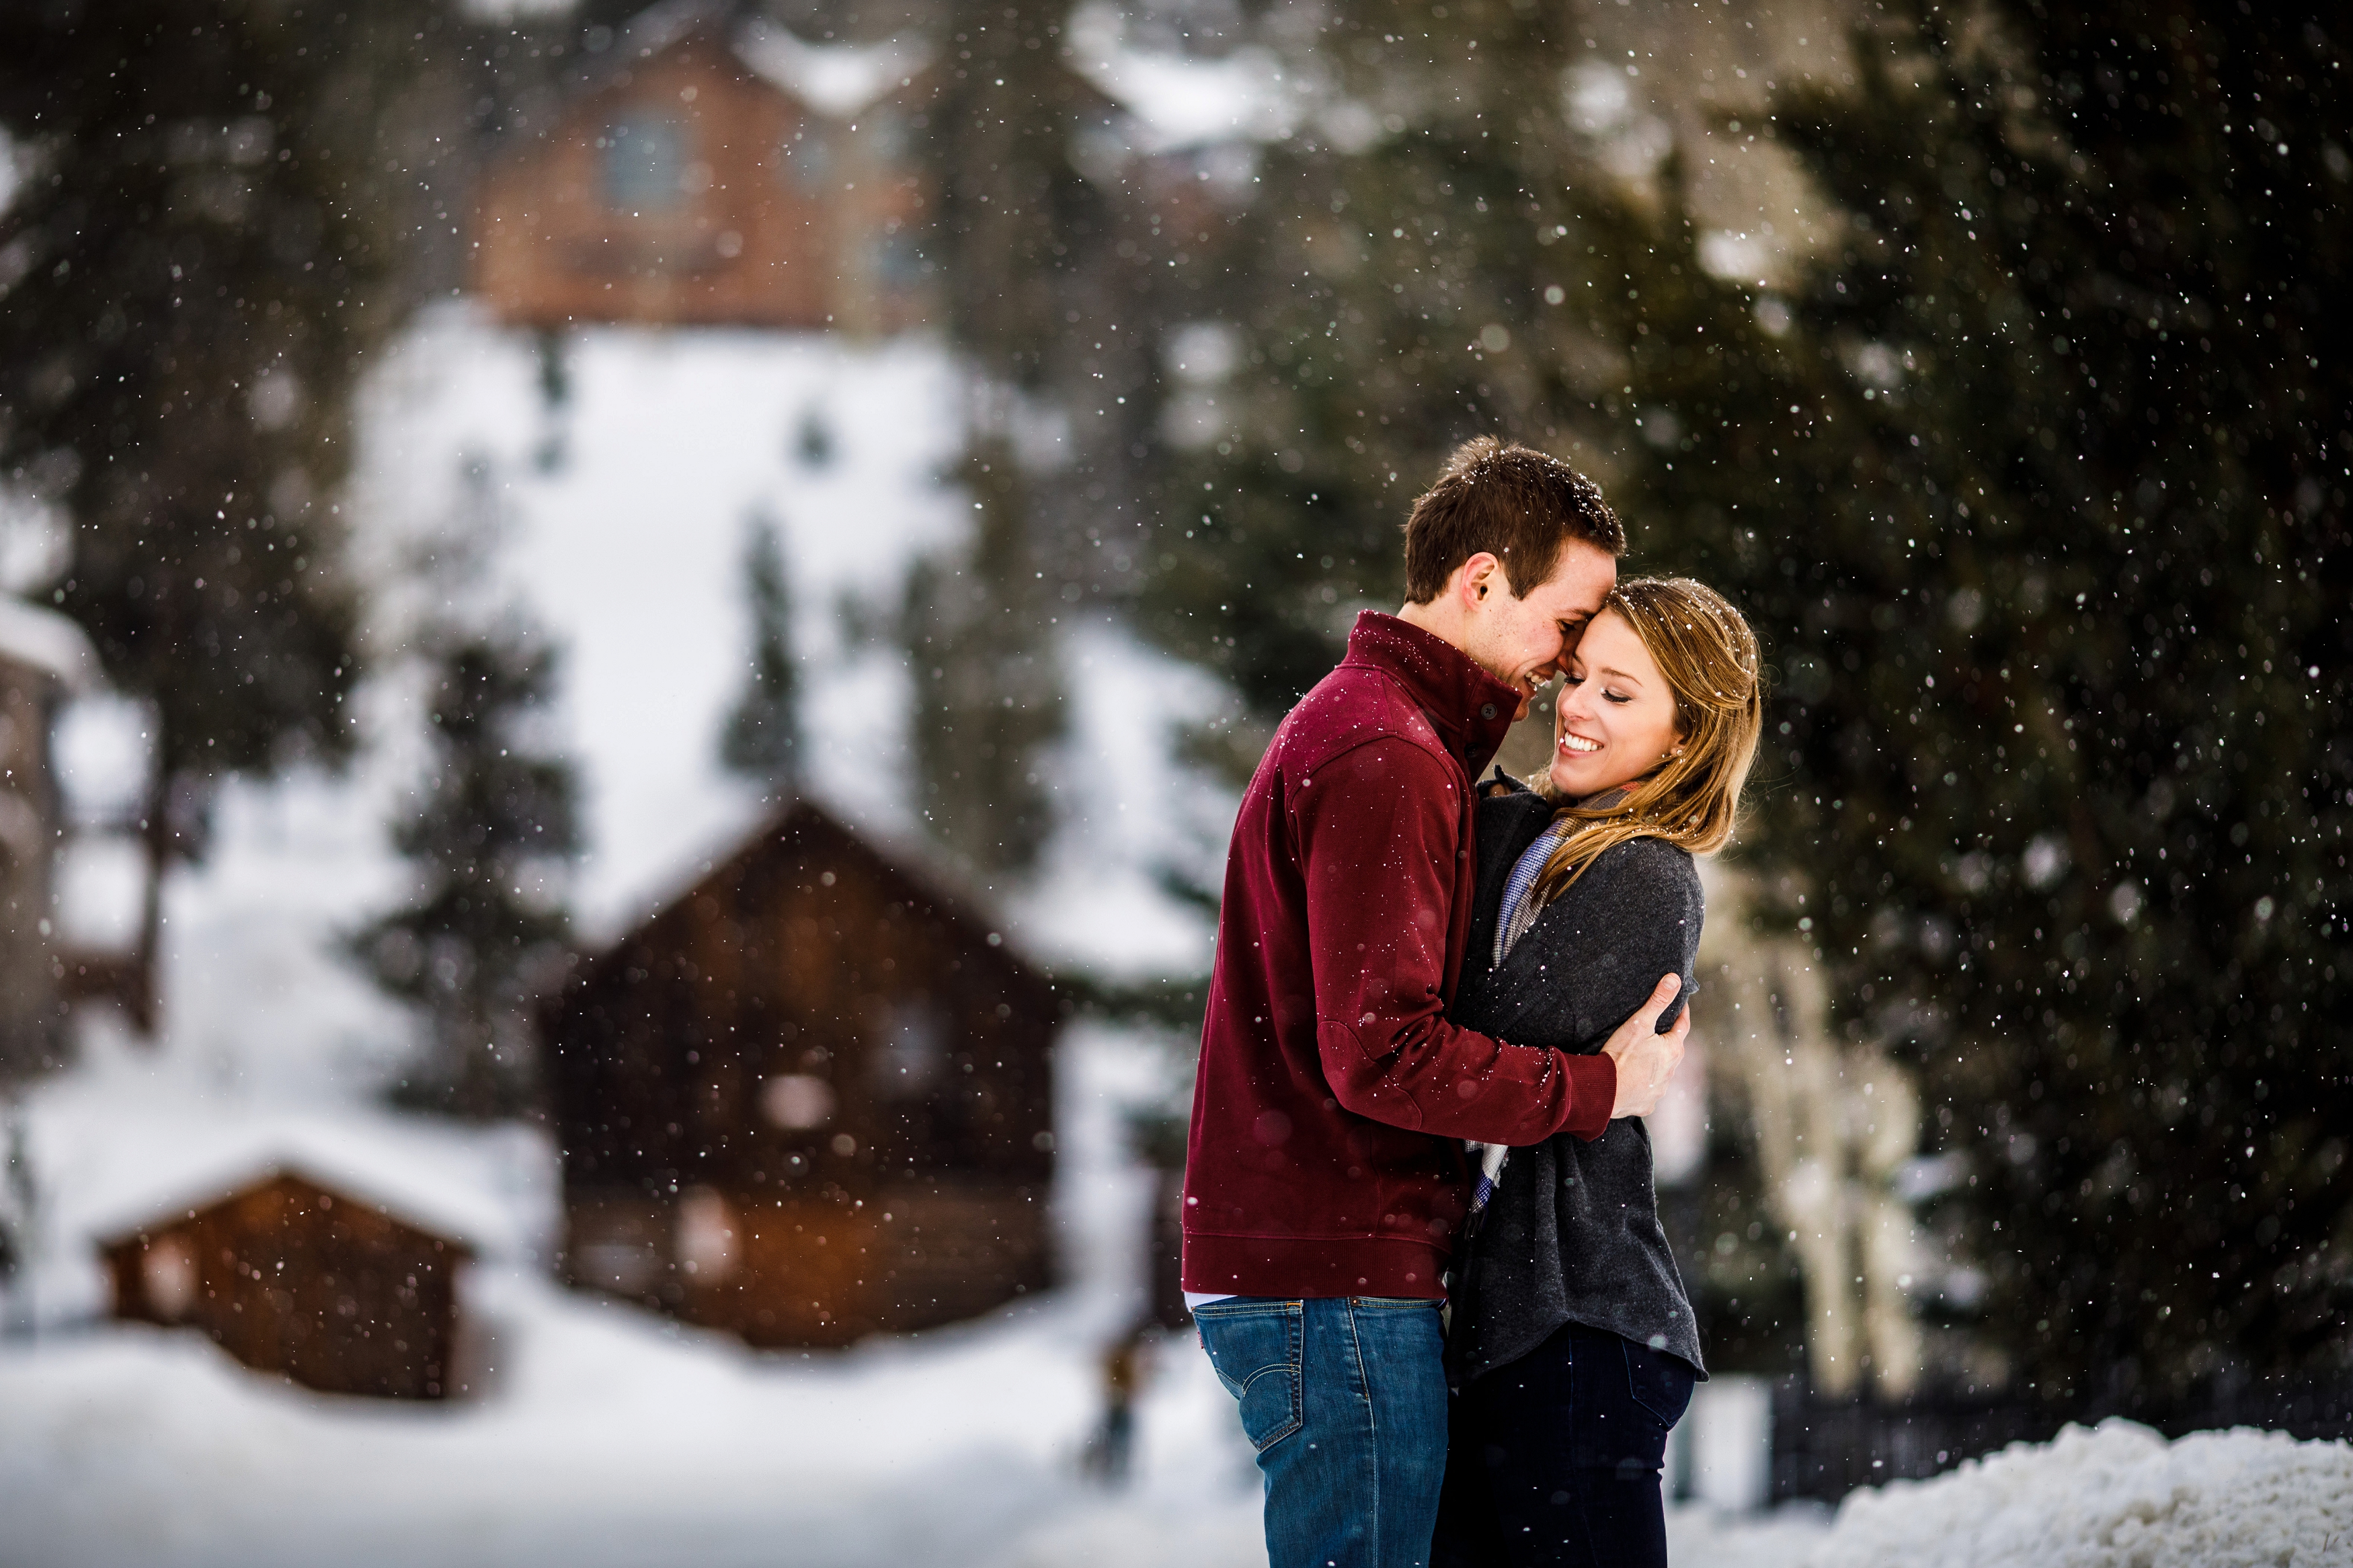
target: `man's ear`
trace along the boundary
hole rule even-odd
[[[1500,559],[1491,552],[1480,552],[1470,556],[1460,569],[1460,594],[1465,609],[1471,609],[1488,597],[1491,592],[1507,592],[1506,579],[1502,571]]]

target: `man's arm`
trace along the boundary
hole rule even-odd
[[[1525,1146],[1566,1128],[1589,1139],[1602,1133],[1617,1102],[1618,1058],[1514,1046],[1449,1023],[1445,1016],[1446,955],[1460,858],[1471,852],[1459,831],[1461,806],[1450,772],[1421,749],[1403,740],[1381,737],[1329,761],[1294,791],[1288,808],[1304,876],[1319,1055],[1335,1098],[1348,1110],[1387,1123],[1435,1134]]]

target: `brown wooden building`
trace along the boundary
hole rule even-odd
[[[322,1392],[434,1401],[455,1393],[460,1327],[456,1275],[474,1253],[469,1243],[351,1191],[344,1183],[288,1164],[264,1169],[206,1202],[170,1204],[163,1212],[102,1237],[99,1244],[112,1286],[117,1318],[202,1330],[241,1363]]]
[[[619,321],[892,332],[923,321],[930,295],[920,230],[928,198],[908,151],[911,139],[929,133],[930,83],[918,51],[909,44],[812,45],[722,0],[670,0],[642,14],[570,86],[551,123],[517,129],[480,184],[471,227],[471,288],[507,323],[540,327]]]
[[[543,1013],[543,1049],[564,1164],[568,1279],[772,1346],[844,1345],[871,1331],[908,1331],[969,1317],[1049,1281],[1049,1190],[1052,1168],[1050,1052],[1062,1009],[1051,984],[1013,954],[979,912],[807,801],[795,801],[680,898],[583,967]]]

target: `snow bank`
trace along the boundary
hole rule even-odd
[[[2050,1444],[2018,1444],[1931,1479],[1900,1481],[1851,1494],[1832,1515],[1817,1505],[1795,1505],[1755,1520],[1730,1519],[1702,1509],[1681,1510],[1669,1520],[1670,1560],[1713,1568],[2316,1568],[2353,1563],[2353,1444],[2296,1441],[2285,1435],[2244,1429],[2194,1434],[2174,1442],[2138,1424],[2113,1418],[2092,1429],[2070,1425]]]
[[[2353,1444],[2297,1442],[2283,1434],[2242,1430],[2196,1434],[2173,1442],[2137,1424],[2114,1418],[2091,1430],[2071,1426],[2050,1445],[2020,1444],[1926,1482],[1900,1481],[1850,1496],[1805,1568],[2312,1568],[2353,1561]]]

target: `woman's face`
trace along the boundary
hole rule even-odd
[[[1549,779],[1567,796],[1583,798],[1627,784],[1651,771],[1682,739],[1677,730],[1675,702],[1668,683],[1630,625],[1616,611],[1605,609],[1589,623],[1567,667],[1565,683],[1556,701],[1556,739]]]

